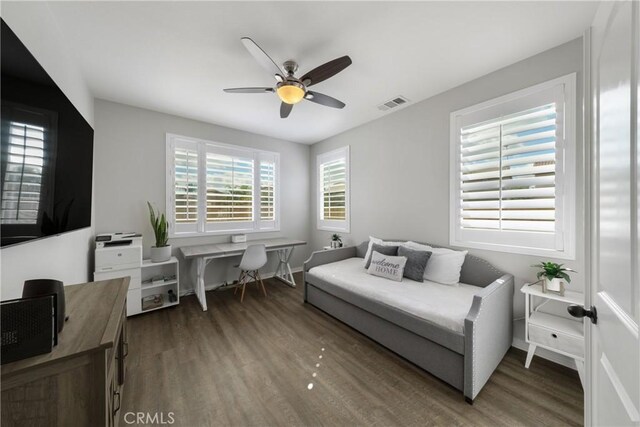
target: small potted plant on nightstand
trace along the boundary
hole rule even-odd
[[[571,278],[566,272],[576,272],[573,270],[563,266],[564,265],[551,262],[542,262],[538,264],[531,266],[543,269],[537,273],[537,278],[542,281],[542,288],[543,292],[550,292],[557,293],[563,296],[565,289],[565,282],[570,284]]]
[[[342,247],[342,242],[341,237],[340,235],[336,233],[337,234],[333,234],[331,240],[331,248],[333,248],[333,249]]]
[[[160,212],[155,212],[150,202],[147,202],[150,214],[150,221],[155,235],[156,245],[151,247],[151,261],[155,263],[167,261],[171,258],[171,246],[168,242],[168,231],[169,225],[164,214],[160,214]]]

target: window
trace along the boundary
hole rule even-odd
[[[167,154],[169,170],[167,176],[167,213],[169,220],[171,237],[194,235],[268,231],[279,230],[279,190],[278,186],[279,164],[279,154],[276,153],[168,134],[167,139]]]
[[[574,259],[575,252],[575,74],[573,74],[455,112],[451,114],[451,216],[450,239],[452,245],[536,255],[545,255],[561,258]]]
[[[45,152],[44,148],[45,132],[44,127],[13,121],[9,124],[9,137],[8,150],[3,180],[1,220],[3,224],[37,224],[40,210],[41,189],[43,174]]]
[[[318,213],[318,229],[323,230],[349,232],[350,227],[349,214],[349,146],[326,153],[317,156]]]

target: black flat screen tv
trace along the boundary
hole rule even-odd
[[[3,247],[91,226],[92,171],[93,161],[93,129],[5,22],[2,19],[0,39],[1,102],[0,217],[0,239]]]

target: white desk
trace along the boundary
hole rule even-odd
[[[264,244],[266,248],[267,252],[277,252],[279,262],[274,276],[288,285],[294,287],[296,286],[289,262],[295,246],[307,245],[305,241],[285,238],[255,240],[244,243],[226,243],[210,244],[190,246],[184,246],[180,248],[181,252],[185,259],[196,259],[196,274],[195,293],[202,307],[203,311],[207,311],[207,306],[205,292],[205,283],[204,279],[206,267],[213,259],[229,257],[242,255],[249,245],[260,244]]]

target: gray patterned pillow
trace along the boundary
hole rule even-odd
[[[369,274],[381,277],[399,282],[402,281],[403,272],[407,259],[404,257],[383,255],[376,251],[372,251],[370,265],[367,271]]]
[[[369,269],[372,257],[373,252],[375,251],[381,254],[385,255],[396,256],[398,251],[399,246],[394,246],[380,245],[373,243],[372,246],[371,253],[366,261],[365,265],[365,269]]]
[[[425,270],[430,257],[433,252],[411,249],[404,246],[399,246],[397,254],[399,256],[407,257],[407,261],[404,270],[404,276],[415,281],[423,282]]]

